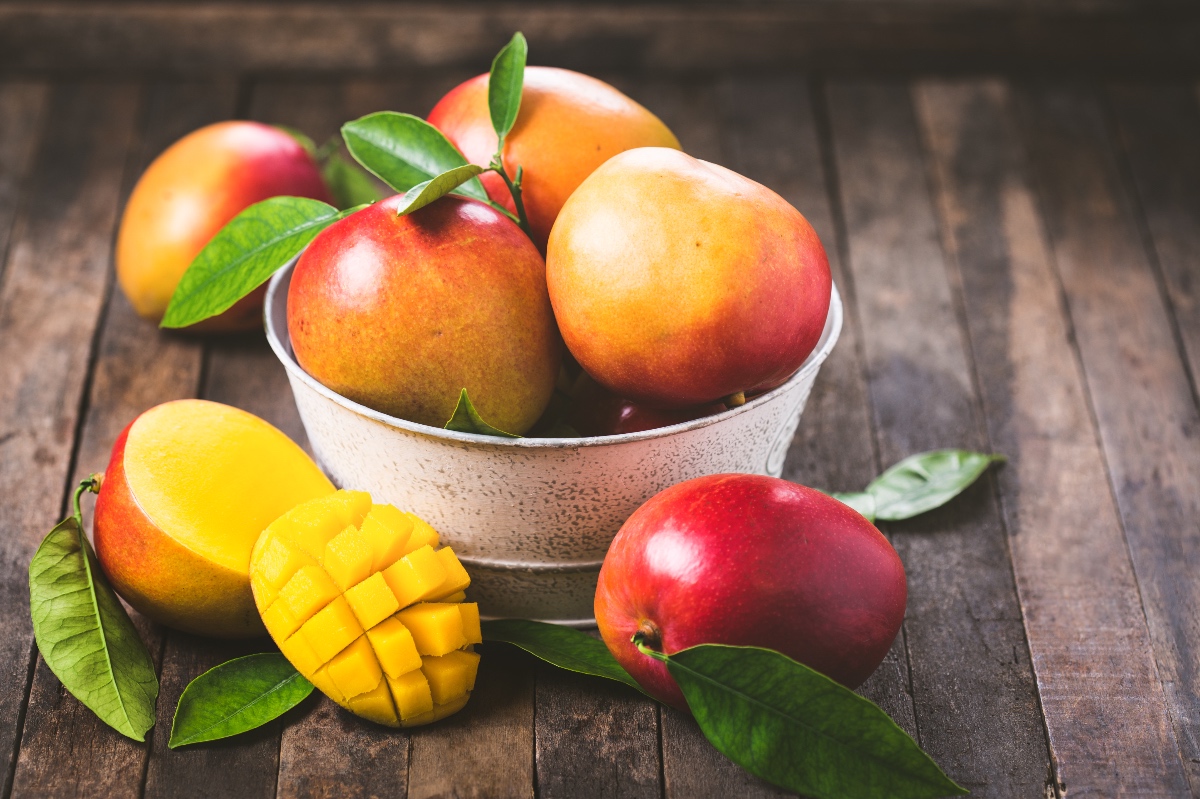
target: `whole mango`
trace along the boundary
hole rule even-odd
[[[116,246],[116,269],[119,285],[138,314],[155,322],[161,319],[178,282],[196,255],[225,224],[248,206],[274,196],[291,195],[332,202],[313,157],[293,137],[276,127],[248,121],[227,121],[203,127],[177,141],[155,159],[136,184],[123,213]],[[197,325],[197,329],[217,331],[261,329],[261,309],[265,286],[242,300],[221,315]]]
[[[268,526],[254,547],[250,569],[254,597],[266,628],[291,664],[330,698],[360,716],[393,727],[411,727],[439,720],[465,707],[473,688],[479,660],[471,645],[482,642],[478,605],[463,602],[470,578],[450,547],[438,548],[438,534],[421,519],[389,505],[373,504],[369,493],[344,490],[297,506]]]

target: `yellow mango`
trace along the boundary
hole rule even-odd
[[[464,707],[473,688],[479,656],[467,648],[481,640],[478,605],[463,602],[471,578],[450,548],[437,549],[440,537],[425,521],[387,505],[373,505],[367,493],[340,491],[301,504],[271,523],[255,545],[250,560],[250,584],[263,621],[285,657],[318,688],[346,708],[366,718],[390,726],[414,726],[438,720]]]

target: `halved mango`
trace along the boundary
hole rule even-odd
[[[250,564],[251,586],[265,625],[288,660],[316,686],[340,704],[363,717],[391,726],[413,726],[441,719],[464,706],[473,687],[479,656],[464,648],[481,641],[478,605],[462,602],[471,578],[450,548],[435,549],[440,537],[425,521],[388,505],[373,505],[364,492],[340,491],[297,506],[270,525],[255,545]]]

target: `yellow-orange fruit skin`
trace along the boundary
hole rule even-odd
[[[647,146],[679,148],[678,139],[654,114],[607,83],[583,74],[559,68],[526,67],[519,116],[506,138],[503,159],[506,174],[515,179],[517,167],[523,167],[523,199],[535,243],[544,251],[551,228],[565,201],[586,177],[612,156],[633,148]],[[471,163],[488,166],[499,142],[491,123],[487,100],[489,75],[483,73],[451,90],[432,110],[427,120],[444,133]],[[511,195],[500,176],[490,171],[480,177],[491,199],[516,213]]]
[[[567,347],[589,375],[615,395],[657,408],[687,408],[775,385],[797,370],[818,342],[828,312],[832,283],[825,250],[808,221],[779,195],[741,175],[669,148],[639,148],[615,156],[590,175],[566,203],[551,233],[547,253],[547,283],[556,319]]]
[[[267,125],[246,121],[229,121],[206,126],[182,138],[157,157],[138,180],[123,213],[116,246],[116,273],[122,290],[140,316],[156,321],[161,319],[177,283],[196,255],[229,220],[254,203],[279,195],[299,196],[331,202],[329,192],[312,157],[289,134]],[[197,325],[194,330],[221,331],[253,329],[261,326],[261,289],[219,316]]]
[[[166,626],[200,635],[225,638],[257,637],[265,634],[249,585],[249,553],[257,534],[236,544],[247,556],[241,569],[217,562],[190,549],[148,515],[130,485],[126,465],[129,436],[138,419],[125,428],[115,442],[95,508],[93,537],[99,564],[117,592],[140,613]],[[300,498],[333,492],[334,488],[310,460],[311,470],[302,464],[300,469],[307,472],[304,488],[284,496],[278,505],[280,513]],[[216,405],[197,400],[183,400],[188,404]],[[308,459],[296,446],[296,456]]]

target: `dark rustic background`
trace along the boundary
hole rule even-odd
[[[776,189],[808,216],[824,239],[849,311],[842,339],[820,376],[786,465],[787,478],[836,490],[859,489],[883,467],[914,451],[957,445],[1003,452],[1010,462],[944,510],[886,529],[909,570],[908,620],[887,661],[861,691],[880,704],[975,797],[1200,796],[1200,417],[1195,380],[1200,350],[1200,19],[1196,3],[1117,0],[806,0],[718,3],[285,3],[0,2],[0,535],[0,795],[135,797],[545,796],[710,797],[778,795],[717,755],[689,719],[622,688],[555,671],[501,646],[487,646],[477,694],[458,717],[408,733],[375,728],[314,697],[283,719],[241,739],[172,751],[165,747],[177,695],[203,669],[264,644],[214,644],[138,621],[161,668],[159,722],[144,746],[118,736],[67,695],[37,656],[28,619],[26,567],[37,542],[64,513],[71,485],[104,465],[115,434],[144,408],[175,397],[201,396],[249,408],[304,441],[283,372],[259,336],[204,339],[168,335],[137,319],[112,281],[111,247],[123,200],[143,168],[171,141],[206,122],[237,116],[297,126],[321,141],[347,119],[382,108],[424,113],[455,83],[482,70],[516,28],[531,39],[531,62],[582,68],[611,81],[662,116],[692,154],[728,165]]]

